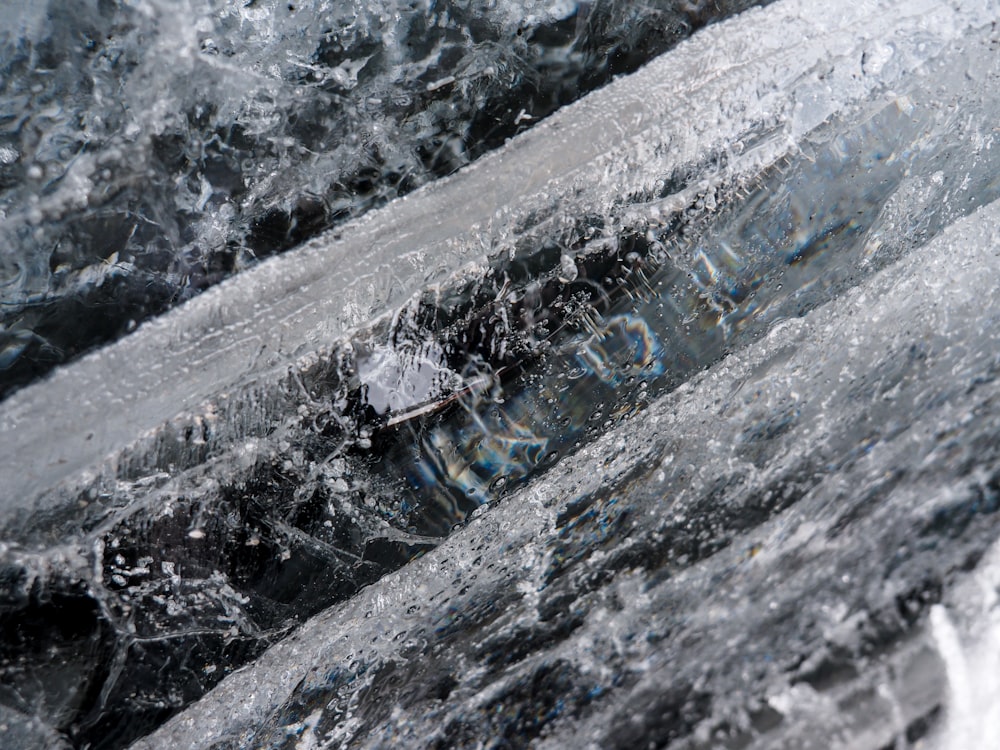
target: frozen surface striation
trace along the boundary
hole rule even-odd
[[[329,1],[84,0],[73,4],[6,0],[0,4],[0,341],[0,396],[94,346],[119,337],[145,320],[248,266],[463,166],[572,100],[637,67],[705,24],[748,7],[757,0],[687,3],[676,0],[575,2]]]
[[[623,747],[654,742],[688,748],[779,745],[877,748],[926,730],[940,713],[948,678],[934,638],[915,627],[935,604],[952,601],[951,584],[993,545],[1000,502],[997,324],[1000,203],[994,203],[952,227],[926,247],[804,318],[792,319],[670,394],[472,522],[430,553],[313,620],[155,735],[148,745],[280,747],[289,735],[335,747],[452,746],[486,737],[551,746]]]
[[[961,685],[946,623],[961,614],[961,580],[995,540],[998,504],[995,308],[1000,183],[995,2],[870,2],[832,17],[819,3],[785,1],[709,28],[642,70],[574,104],[465,170],[228,281],[0,405],[2,571],[0,693],[7,730],[46,743],[122,747],[197,701],[146,741],[146,746],[452,746],[461,745],[769,747],[785,744],[879,748],[917,740],[939,726],[950,686]]]

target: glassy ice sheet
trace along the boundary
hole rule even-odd
[[[87,350],[130,332],[137,324],[197,294],[227,276],[469,163],[574,99],[643,64],[705,24],[759,3],[753,0],[694,3],[660,0],[648,2],[514,2],[258,0],[243,2],[172,0],[53,2],[0,2],[0,318],[0,397]]]
[[[996,5],[885,2],[834,17],[809,2],[781,2],[711,28],[645,69],[566,110],[469,170],[203,296],[185,309],[7,401],[0,416],[10,490],[3,495],[0,699],[5,729],[20,744],[123,747],[197,701],[147,740],[148,746],[596,746],[749,747],[836,742],[846,747],[904,746],[946,726],[948,685],[958,684],[947,647],[975,628],[955,581],[975,568],[997,537],[996,232],[1000,179]],[[306,273],[353,241],[368,249],[378,272],[347,283],[335,303]],[[118,364],[121,374],[148,360],[165,371],[161,381],[123,376],[80,401],[85,424],[42,402]],[[52,472],[13,469],[27,420],[52,408]],[[283,336],[275,352],[258,346],[246,371],[223,371],[227,348]],[[194,332],[223,353],[177,360],[170,348]],[[369,238],[394,226],[409,255]],[[191,382],[189,402],[163,398]],[[336,323],[310,324],[337,305]]]

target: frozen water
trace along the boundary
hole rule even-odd
[[[966,567],[974,567],[996,538],[997,483],[996,470],[996,275],[982,272],[997,262],[999,203],[993,203],[899,263],[804,318],[793,319],[665,397],[468,525],[433,551],[314,620],[166,728],[153,743],[279,746],[290,737],[342,746],[451,746],[484,737],[556,747],[676,741],[676,747],[882,747],[918,734],[938,712],[948,677],[934,638],[915,627]]]
[[[993,747],[1000,744],[1000,720],[996,708],[1000,693],[1000,609],[997,601],[1000,588],[1000,542],[985,554],[975,574],[959,585],[949,605],[937,604],[930,612],[930,626],[937,648],[945,663],[948,687],[944,721],[936,734],[932,747],[948,750],[969,747]],[[965,633],[960,632],[948,610],[958,610]]]
[[[416,200],[405,200],[307,246],[288,259],[278,259],[148,325],[145,332],[55,375],[45,386],[17,394],[0,409],[0,470],[9,480],[2,495],[14,515],[52,508],[94,480],[104,460],[110,475],[152,476],[169,463],[179,470],[202,460],[205,447],[186,458],[173,437],[162,437],[161,425],[174,418],[178,423],[166,433],[208,432],[216,444],[247,446],[273,426],[281,389],[274,387],[291,365],[304,372],[321,360],[338,352],[338,340],[374,318],[388,327],[404,305],[420,305],[425,284],[432,310],[475,285],[497,260],[512,259],[489,283],[502,288],[503,272],[517,280],[542,275],[552,255],[561,266],[564,247],[612,242],[636,227],[711,212],[715,189],[746,190],[767,167],[780,171],[780,159],[796,152],[804,100],[822,108],[818,122],[841,112],[861,118],[908,103],[890,92],[896,78],[940,52],[976,16],[973,10],[948,11],[931,3],[893,20],[861,10],[833,26],[792,9],[782,19],[797,44],[765,54],[740,42],[739,33],[707,34],[627,80],[579,103],[456,177],[428,186]],[[883,234],[893,230],[887,250],[912,236],[918,243],[924,215],[940,224],[965,204],[946,200],[953,177],[937,171],[906,183],[901,195],[888,197]],[[989,156],[992,131],[972,126],[962,131],[955,101],[943,109],[938,138],[963,131],[968,157]],[[876,77],[856,75],[869,35],[897,35],[895,60]],[[35,469],[21,472],[22,455],[30,455]],[[973,80],[958,89],[983,95]],[[937,156],[943,163],[952,157],[947,144]],[[877,94],[883,98],[868,106],[857,103]],[[720,78],[705,60],[730,73]],[[935,32],[925,31],[926,17],[934,21]],[[484,304],[473,297],[466,308]],[[318,381],[319,391],[335,390]],[[871,248],[884,244],[877,234]],[[855,39],[861,26],[867,38]],[[975,173],[988,180],[989,169]]]
[[[803,318],[793,318],[649,407],[473,521],[430,553],[315,619],[154,736],[152,743],[277,747],[289,739],[335,746],[454,746],[481,739],[553,746],[625,747],[639,741],[682,747],[880,747],[917,740],[939,713],[950,675],[949,652],[917,627],[936,603],[962,593],[950,585],[994,546],[999,493],[996,472],[996,275],[982,272],[997,262],[999,203],[993,203],[900,262]]]
[[[997,539],[996,280],[998,197],[995,3],[879,2],[831,13],[817,3],[785,1],[711,28],[640,71],[567,108],[466,170],[232,280],[0,405],[4,598],[0,692],[6,725],[19,742],[123,745],[202,698],[146,741],[145,746],[449,746],[491,741],[496,745],[736,747],[810,746],[879,747],[917,741],[953,710],[943,704],[963,683],[938,603],[964,602],[960,581]]]
[[[5,0],[0,5],[0,290],[0,395],[94,346],[124,334],[143,321],[254,262],[453,171],[579,96],[634,68],[704,24],[752,5],[753,0],[705,3],[523,0],[512,2],[269,0],[238,2],[178,0],[87,0],[75,4]]]

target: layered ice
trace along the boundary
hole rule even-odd
[[[459,168],[576,98],[635,68],[705,24],[748,7],[754,0],[695,3],[660,0],[648,2],[511,2],[271,0],[194,2],[190,0],[89,0],[72,4],[7,0],[0,5],[0,327],[0,396],[207,288],[221,279]]]
[[[903,261],[807,317],[789,321],[650,407],[468,525],[432,552],[313,620],[144,744],[279,747],[290,741],[331,747],[454,746],[488,738],[495,745],[626,747],[646,742],[679,747],[900,747],[917,741],[941,714],[949,686],[948,650],[940,647],[940,625],[928,634],[916,626],[963,589],[950,587],[996,540],[996,397],[995,274],[1000,204],[991,204]]]
[[[955,670],[942,615],[996,537],[995,285],[998,203],[995,3],[879,2],[830,14],[816,3],[786,1],[710,28],[647,67],[566,109],[464,171],[223,284],[113,346],[11,397],[0,408],[4,598],[3,723],[20,737],[122,746],[197,699],[145,746],[452,746],[482,742],[568,746],[770,747],[784,743],[876,747],[916,741],[939,724]]]

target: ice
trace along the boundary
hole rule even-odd
[[[77,485],[79,472],[93,472],[109,456],[149,449],[128,445],[186,411],[212,420],[220,443],[266,428],[274,382],[293,362],[300,369],[335,347],[338,339],[381,314],[393,315],[426,284],[444,284],[460,269],[455,287],[483,272],[487,259],[511,255],[530,268],[533,256],[553,240],[564,245],[594,236],[614,237],[632,222],[633,205],[619,205],[621,196],[636,195],[640,218],[670,215],[712,192],[712,173],[720,184],[754,176],[797,148],[787,134],[800,90],[811,97],[819,69],[854,69],[861,52],[854,31],[863,25],[871,36],[891,27],[900,38],[897,75],[939,52],[950,39],[959,38],[974,10],[949,11],[929,3],[891,22],[878,13],[847,15],[833,27],[795,8],[787,11],[788,36],[799,41],[766,57],[722,33],[701,35],[677,55],[661,59],[638,74],[583,101],[455,177],[428,186],[417,199],[408,199],[312,243],[288,258],[278,258],[143,328],[143,333],[53,376],[45,385],[9,398],[0,411],[0,440],[13,442],[0,453],[0,472],[11,480],[3,492],[11,508],[44,508],[59,501],[59,484]],[[826,108],[851,112],[859,100],[888,86],[887,80],[845,75],[845,89],[831,89]],[[901,209],[934,196],[921,181],[910,185]],[[783,84],[791,87],[782,99],[776,92],[743,100],[723,91],[779,90]],[[18,471],[19,455],[31,455],[37,471]],[[734,79],[715,76],[704,64],[706,57]],[[552,216],[557,207],[562,215],[585,217],[581,226]],[[768,100],[772,121],[761,123],[761,108]],[[925,16],[935,19],[935,36],[923,29]],[[972,129],[968,137],[991,139],[993,134]],[[913,225],[895,237],[919,230],[919,211]],[[734,160],[728,167],[720,158],[735,150]]]
[[[123,746],[192,705],[143,743],[147,746],[419,746],[489,742],[546,746],[770,746],[787,743],[877,747],[928,733],[939,719],[951,662],[923,624],[997,538],[995,285],[998,205],[996,103],[995,4],[879,1],[832,14],[819,3],[787,0],[707,29],[662,58],[561,111],[467,168],[230,280],[0,404],[0,519],[4,586],[1,696],[16,731],[43,737],[39,716],[77,745]],[[239,23],[267,24],[275,17],[249,5]],[[339,67],[347,85],[362,71]]]
[[[611,0],[596,2],[348,2],[326,0],[229,2],[87,0],[73,6],[5,0],[0,6],[0,109],[5,113],[0,129],[0,278],[2,289],[0,395],[129,330],[128,322],[150,318],[268,255],[280,252],[472,161],[571,100],[642,64],[707,22],[743,9],[754,0],[727,0],[705,8],[661,0],[639,5]],[[129,269],[114,280],[76,275],[106,263],[115,254]]]
[[[999,202],[950,227],[941,237],[804,318],[795,319],[676,390],[473,521],[430,553],[314,619],[144,743],[276,747],[291,733],[333,746],[448,746],[476,737],[535,743],[540,747],[620,747],[631,741],[673,742],[672,747],[795,746],[883,747],[936,713],[947,678],[933,638],[914,628],[965,564],[993,546],[996,534],[996,415],[989,407],[996,395],[996,274],[982,272],[997,263]],[[760,432],[791,401],[798,416],[784,431]],[[306,727],[295,716],[313,716]]]
[[[995,311],[996,275],[988,272],[1000,251],[1000,203],[993,203],[841,298],[782,327],[673,392],[473,521],[430,553],[315,619],[154,736],[149,746],[168,742],[268,746],[299,730],[295,719],[323,706],[324,718],[299,729],[332,746],[451,745],[472,737],[535,737],[538,746],[619,746],[625,731],[690,747],[715,746],[702,737],[746,738],[755,748],[835,738],[837,747],[880,747],[938,705],[946,678],[931,639],[911,629],[970,555],[975,561],[996,539],[996,386]],[[793,402],[797,416],[784,430],[760,431]],[[676,712],[659,733],[654,723],[664,711]],[[529,718],[540,704],[550,713]]]
[[[991,747],[1000,742],[1000,724],[995,709],[1000,693],[998,656],[1000,652],[1000,610],[997,591],[1000,586],[1000,544],[996,544],[984,554],[972,578],[957,586],[949,604],[936,604],[929,616],[931,634],[945,664],[948,684],[945,718],[930,745],[943,750],[964,747]]]

